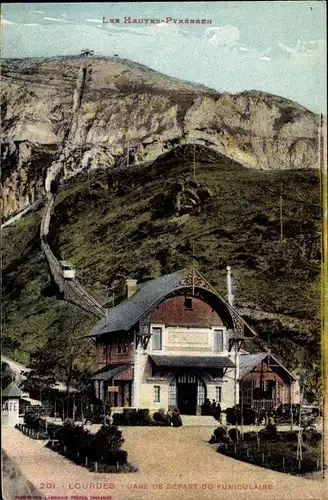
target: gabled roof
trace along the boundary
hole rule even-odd
[[[168,293],[176,288],[184,277],[183,272],[176,272],[171,274],[149,281],[138,286],[137,293],[130,298],[122,302],[117,306],[111,309],[107,317],[100,320],[92,332],[89,336],[95,336],[115,331],[128,330],[137,322],[140,317],[156,303],[166,296]]]
[[[183,269],[183,270],[154,279],[139,285],[135,294],[118,305],[109,310],[108,316],[100,320],[88,337],[92,337],[108,333],[122,331],[127,331],[135,325],[139,319],[150,311],[164,299],[168,294],[181,286],[187,286],[183,284],[187,274],[191,272],[195,274],[196,283],[194,287],[199,288],[197,280],[204,282],[208,291],[216,296],[229,312],[229,315],[234,314],[246,327],[253,337],[256,333],[237,312],[235,308],[228,303],[215,289],[197,269]]]
[[[239,359],[240,359],[240,363],[239,378],[242,379],[247,375],[253,370],[263,361],[269,356],[273,359],[276,364],[280,365],[281,369],[283,369],[292,379],[297,380],[297,378],[283,366],[281,362],[280,362],[273,356],[271,352],[258,352],[260,353],[253,354],[241,355]]]
[[[15,383],[11,383],[2,391],[1,396],[3,397],[16,398],[20,398],[22,394],[22,392],[17,386]]]
[[[25,371],[28,372],[32,370],[21,363],[18,362],[13,360],[10,358],[2,354],[1,355],[1,362],[9,365],[10,369],[16,373],[20,374]]]

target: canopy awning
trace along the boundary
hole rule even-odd
[[[91,380],[107,381],[117,376],[129,368],[129,365],[124,364],[126,365],[108,365],[103,368],[94,374],[91,378]]]
[[[166,367],[205,368],[227,368],[235,366],[229,357],[213,356],[182,356],[150,355],[151,360],[157,365],[155,366]]]
[[[37,400],[24,396],[22,396],[21,399],[22,400],[27,402],[31,404],[31,406],[42,406],[42,405],[41,401]]]
[[[55,384],[51,386],[51,389],[60,392],[67,392],[67,385],[61,382],[56,382]],[[68,387],[68,392],[71,393],[78,393],[81,392],[77,389],[71,386]]]

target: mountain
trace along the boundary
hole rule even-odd
[[[321,215],[319,174],[315,171],[318,117],[295,103],[265,93],[247,92],[237,95],[219,94],[209,89],[171,79],[129,62],[95,59],[80,67],[80,59],[14,60],[4,62],[5,77],[3,99],[6,104],[3,121],[3,205],[7,217],[42,198],[54,179],[60,180],[48,240],[55,256],[73,262],[84,285],[106,308],[109,298],[114,292],[116,303],[123,297],[124,279],[134,277],[141,282],[194,264],[224,296],[227,264],[233,269],[235,305],[258,332],[259,338],[244,348],[252,352],[269,345],[291,369],[305,366],[314,392],[320,384],[320,231]],[[28,364],[32,358],[65,347],[71,331],[80,348],[76,355],[77,370],[92,370],[92,350],[84,348],[81,339],[92,327],[96,320],[76,307],[62,300],[49,275],[49,270],[40,245],[39,232],[42,202],[16,224],[5,228],[2,233],[3,259],[3,348],[11,357]]]
[[[51,181],[60,171],[67,178],[86,168],[111,167],[126,157],[129,143],[130,163],[153,160],[173,147],[190,143],[204,145],[247,167],[263,170],[274,169],[312,168],[317,165],[317,141],[319,117],[294,102],[262,92],[251,91],[234,94],[220,93],[202,86],[183,82],[160,74],[144,66],[129,61],[97,58],[83,60],[76,58],[29,59],[8,59],[2,61],[2,93],[1,97],[3,182],[2,197],[3,214],[7,217],[27,207],[44,194],[44,179]]]

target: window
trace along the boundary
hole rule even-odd
[[[217,403],[220,403],[221,402],[222,392],[222,388],[219,386],[218,386],[214,389],[216,390],[216,394],[215,398]]]
[[[177,383],[176,378],[174,378],[171,383],[169,387],[169,409],[176,408],[177,406]]]
[[[162,348],[162,328],[154,327],[152,329],[152,349],[155,350],[161,350]]]
[[[214,352],[222,352],[223,350],[223,330],[214,330]]]
[[[159,403],[160,401],[160,386],[154,386],[154,401],[155,403]]]
[[[117,352],[118,354],[122,354],[127,352],[127,344],[125,340],[126,339],[118,339],[117,342]]]
[[[270,381],[266,380],[264,381],[263,382],[263,392],[268,392],[269,390],[269,382]]]
[[[192,298],[189,297],[185,297],[185,300],[184,305],[185,309],[192,309]]]

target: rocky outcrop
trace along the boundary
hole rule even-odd
[[[128,61],[114,61],[98,58],[88,60],[88,65],[77,59],[37,60],[3,61],[2,109],[4,184],[2,195],[4,214],[8,216],[24,208],[42,193],[42,184],[46,180],[45,190],[49,191],[52,180],[61,172],[66,179],[84,169],[110,168],[114,165],[152,161],[177,146],[188,144],[202,145],[231,158],[248,168],[273,169],[314,168],[317,164],[317,141],[319,117],[294,102],[262,92],[245,92],[234,95],[218,93],[209,89],[171,79]],[[52,162],[37,161],[39,151],[50,154]]]
[[[32,205],[44,195],[44,181],[46,177],[48,169],[52,162],[54,152],[52,148],[47,145],[33,144],[27,141],[5,143],[2,147],[1,152],[2,174],[1,197],[1,207],[4,218],[21,211]]]

